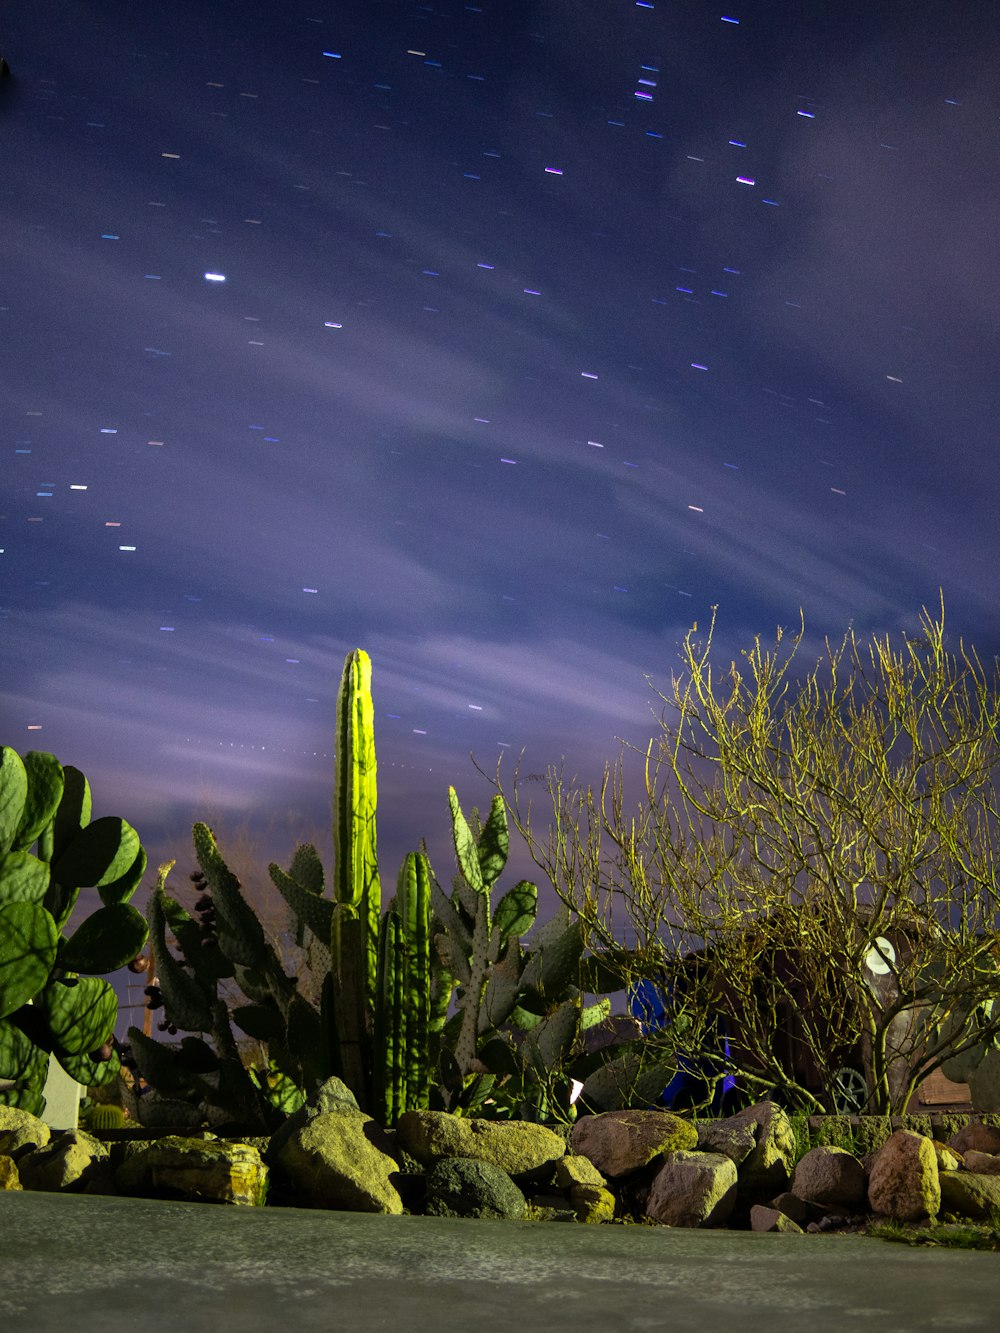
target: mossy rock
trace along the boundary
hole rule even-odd
[[[860,1116],[853,1127],[853,1136],[854,1146],[850,1149],[859,1160],[880,1149],[891,1135],[892,1129],[889,1116]]]
[[[947,1143],[959,1133],[970,1121],[971,1117],[966,1114],[943,1112],[938,1115],[939,1128],[933,1136],[941,1142]]]

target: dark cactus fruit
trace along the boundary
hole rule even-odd
[[[140,954],[130,961],[127,965],[129,971],[135,974],[140,974],[146,971],[148,967],[149,960],[148,956],[144,954]]]
[[[96,1062],[103,1062],[109,1060],[113,1053],[113,1047],[111,1042],[105,1042],[100,1047],[89,1053],[89,1058]]]
[[[206,892],[199,898],[195,904],[195,910],[201,914],[214,913],[215,910],[211,896]]]
[[[189,878],[192,883],[200,885],[206,881],[206,877],[203,871],[199,870],[190,873]]]

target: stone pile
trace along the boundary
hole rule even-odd
[[[970,1122],[946,1144],[901,1128],[863,1159],[833,1145],[813,1147],[796,1163],[796,1139],[785,1112],[767,1101],[726,1119],[697,1124],[671,1112],[632,1110],[581,1117],[566,1134],[538,1124],[465,1118],[429,1111],[407,1111],[391,1132],[360,1111],[351,1093],[338,1079],[331,1079],[270,1138],[228,1141],[207,1132],[107,1144],[79,1129],[52,1136],[47,1124],[24,1112],[0,1106],[0,1189],[62,1191],[189,1199],[257,1206],[271,1204],[379,1213],[599,1222],[630,1218],[679,1227],[741,1227],[761,1231],[822,1231],[859,1225],[867,1214],[909,1223],[949,1215],[980,1219],[1000,1208],[1000,1128]]]

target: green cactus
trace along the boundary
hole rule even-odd
[[[120,1065],[111,1045],[118,1013],[117,999],[110,984],[95,974],[113,972],[140,954],[149,932],[145,919],[128,902],[146,869],[146,854],[134,829],[123,820],[107,817],[91,822],[91,794],[85,775],[44,752],[29,752],[22,758],[10,747],[0,747],[0,1103],[39,1113],[44,1107],[43,1087],[52,1053],[70,1076],[95,1087],[113,1080]],[[82,888],[96,888],[102,904],[69,938],[63,933]]]
[[[85,1126],[89,1131],[114,1130],[125,1128],[128,1122],[123,1108],[114,1104],[98,1104],[90,1107],[84,1116]]]

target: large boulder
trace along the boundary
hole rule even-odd
[[[622,1177],[639,1170],[664,1154],[680,1150],[694,1150],[698,1143],[698,1130],[691,1122],[666,1111],[622,1110],[582,1117],[574,1124],[571,1135],[573,1151],[588,1158],[600,1172],[611,1177]]]
[[[697,1146],[700,1151],[721,1153],[730,1158],[738,1168],[753,1152],[757,1144],[756,1127],[748,1123],[733,1124],[730,1120],[709,1120],[698,1125],[698,1141]]]
[[[425,1212],[429,1215],[521,1220],[527,1208],[525,1196],[506,1172],[494,1164],[478,1159],[449,1157],[440,1159],[427,1175]]]
[[[1000,1176],[968,1171],[946,1172],[939,1173],[941,1206],[944,1211],[974,1219],[986,1218],[1000,1210]]]
[[[11,1190],[19,1190],[23,1188],[20,1181],[17,1165],[12,1158],[6,1155],[0,1154],[0,1191]]]
[[[948,1146],[964,1155],[969,1149],[992,1154],[1000,1153],[1000,1128],[975,1121],[970,1121],[948,1141]]]
[[[269,1174],[257,1148],[245,1143],[177,1136],[165,1136],[126,1158],[115,1173],[115,1185],[121,1194],[143,1196],[152,1195],[259,1207],[266,1199]]]
[[[731,1215],[736,1199],[738,1178],[736,1166],[729,1157],[721,1154],[679,1150],[670,1153],[652,1183],[646,1206],[647,1215],[666,1225],[681,1227],[705,1227],[723,1224]]]
[[[49,1126],[39,1118],[19,1108],[0,1105],[0,1153],[10,1156],[16,1160],[23,1152],[47,1146],[52,1135]]]
[[[842,1206],[852,1209],[862,1206],[866,1196],[866,1178],[863,1164],[845,1149],[833,1146],[819,1146],[805,1153],[795,1168],[791,1192],[802,1200],[828,1205]]]
[[[110,1179],[110,1163],[108,1150],[103,1143],[83,1131],[77,1130],[63,1132],[43,1147],[38,1148],[18,1160],[18,1174],[24,1190],[50,1192],[81,1192],[91,1184]]]
[[[749,1130],[756,1140],[753,1149],[739,1164],[740,1192],[750,1195],[761,1193],[772,1195],[785,1189],[792,1173],[796,1148],[795,1136],[787,1116],[780,1106],[770,1101],[763,1101],[719,1122],[719,1132]]]
[[[879,1215],[899,1221],[913,1221],[936,1216],[940,1207],[941,1195],[937,1157],[930,1139],[910,1131],[896,1130],[873,1160],[868,1187],[868,1201],[872,1211]]]
[[[389,1137],[372,1118],[360,1111],[346,1108],[320,1113],[292,1132],[278,1152],[276,1162],[294,1186],[297,1201],[306,1206],[372,1213],[400,1214],[404,1211],[401,1197],[391,1178],[397,1167]]]
[[[324,1081],[307,1099],[301,1107],[290,1115],[272,1136],[267,1153],[268,1160],[275,1161],[281,1149],[295,1131],[301,1128],[318,1115],[337,1110],[360,1110],[354,1093],[339,1077],[333,1076]]]
[[[515,1178],[548,1169],[566,1153],[566,1143],[562,1136],[539,1124],[517,1121],[504,1122],[472,1117],[460,1117],[437,1111],[410,1110],[403,1113],[396,1124],[395,1139],[397,1146],[424,1165],[432,1165],[438,1158],[469,1158],[490,1163]]]

